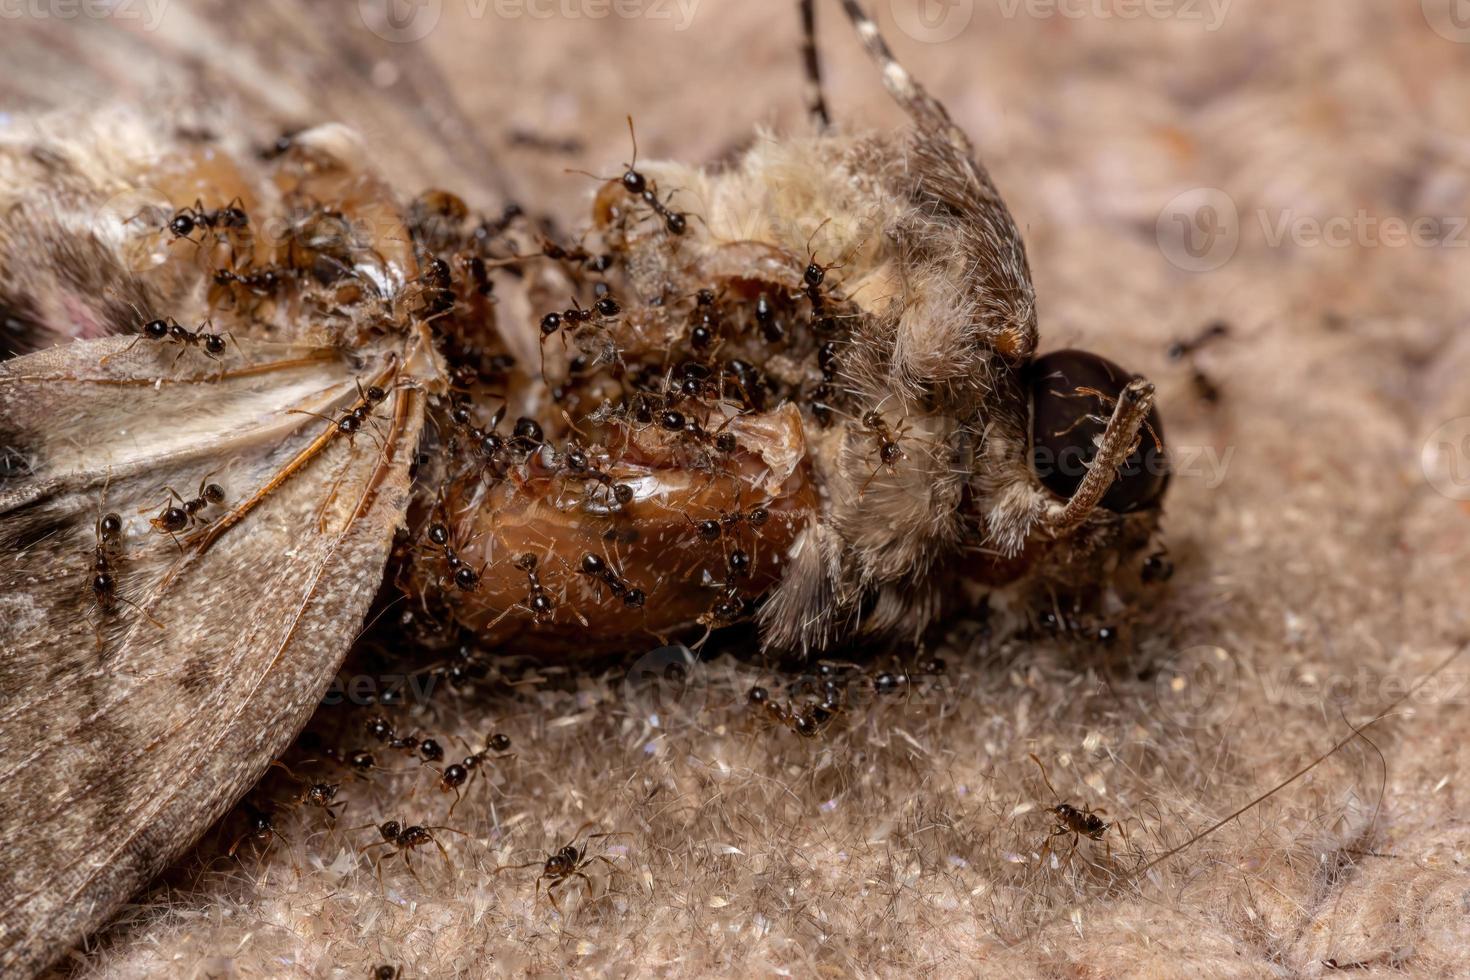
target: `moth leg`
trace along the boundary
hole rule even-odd
[[[815,28],[814,0],[799,0],[799,11],[802,27],[802,54],[805,77],[805,97],[809,117],[819,132],[826,132],[831,127],[831,119],[824,95],[818,50],[816,45]]]
[[[1112,415],[1100,440],[1097,452],[1080,484],[1066,503],[1048,506],[1044,521],[1052,532],[1066,531],[1079,525],[1099,503],[1115,479],[1117,469],[1127,458],[1136,443],[1141,428],[1153,404],[1154,385],[1143,379],[1134,379],[1120,392]]]

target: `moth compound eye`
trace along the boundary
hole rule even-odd
[[[1031,401],[1032,466],[1044,486],[1059,497],[1068,498],[1076,491],[1097,451],[1097,447],[1121,391],[1135,376],[1103,357],[1080,350],[1060,350],[1035,359],[1027,370]],[[1150,410],[1136,444],[1101,501],[1102,506],[1116,513],[1128,513],[1158,505],[1170,477],[1160,416],[1156,406]]]

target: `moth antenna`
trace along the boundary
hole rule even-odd
[[[968,151],[968,139],[953,126],[946,111],[938,101],[932,98],[904,67],[897,60],[881,34],[877,25],[867,14],[857,0],[841,0],[843,8],[870,58],[879,69],[884,85],[895,100],[921,129],[945,133]]]
[[[831,127],[831,119],[824,93],[819,54],[816,46],[814,0],[799,0],[799,11],[802,28],[802,56],[805,80],[804,94],[809,118],[819,133],[826,133]]]

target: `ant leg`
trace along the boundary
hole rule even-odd
[[[1118,467],[1125,461],[1153,404],[1154,384],[1142,379],[1133,379],[1119,394],[1113,413],[1100,440],[1098,450],[1083,479],[1066,504],[1051,504],[1043,519],[1050,530],[1057,533],[1071,529],[1081,523],[1099,503],[1114,481]]]
[[[456,797],[455,802],[451,805],[446,818],[452,818],[455,809],[462,798],[462,795],[460,791],[457,787],[452,787]]]
[[[133,348],[140,340],[144,339],[144,335],[140,333],[134,337],[131,343],[121,350],[104,355],[99,361],[99,367],[104,367],[113,357],[125,354]]]
[[[452,865],[452,863],[446,849],[442,843],[435,838],[434,842],[437,848],[447,865]]]
[[[799,0],[799,9],[802,25],[802,53],[806,84],[805,94],[808,114],[817,130],[823,133],[830,128],[831,122],[823,91],[820,63],[815,34],[814,0]]]

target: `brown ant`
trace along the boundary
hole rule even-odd
[[[399,735],[395,732],[393,725],[380,715],[374,715],[366,721],[365,726],[368,733],[389,748],[411,754],[422,754],[426,760],[437,760],[443,757],[442,749],[433,738],[421,738],[413,734]]]
[[[689,334],[690,347],[697,351],[702,351],[710,347],[721,332],[723,324],[716,304],[717,298],[713,290],[704,287],[696,292],[696,306],[691,315],[692,325]]]
[[[493,220],[487,219],[482,220],[472,232],[473,244],[483,252],[494,240],[502,236],[516,220],[524,215],[524,211],[520,205],[511,202],[504,208],[500,217]]]
[[[98,518],[95,527],[96,541],[93,560],[91,586],[98,609],[105,614],[113,611],[119,598],[116,594],[116,582],[112,572],[112,561],[121,554],[123,525],[120,515],[110,512]]]
[[[451,763],[442,770],[434,769],[440,777],[440,788],[442,792],[454,792],[456,798],[449,811],[451,817],[462,797],[461,790],[481,769],[482,765],[493,751],[498,759],[515,758],[506,754],[512,746],[511,738],[501,733],[495,733],[488,737],[484,746],[478,751],[464,757],[461,762]]]
[[[335,823],[338,809],[346,806],[348,801],[335,799],[341,784],[324,782],[308,783],[300,778],[285,764],[278,760],[274,760],[271,766],[280,768],[286,772],[290,778],[301,785],[301,789],[289,802],[295,806],[308,805],[322,810],[330,822]]]
[[[548,879],[551,883],[547,887],[547,894],[555,910],[560,914],[560,909],[554,894],[555,890],[574,878],[579,878],[591,889],[591,879],[581,870],[600,859],[616,872],[621,872],[620,868],[604,855],[586,857],[586,851],[593,840],[626,834],[626,832],[607,832],[588,835],[584,844],[579,848],[576,841],[590,824],[585,824],[574,835],[572,841],[548,855],[545,859],[497,868],[495,874],[541,865],[542,869],[536,880],[536,897],[539,898],[541,882]]]
[[[1214,341],[1226,337],[1230,334],[1230,326],[1223,321],[1216,320],[1208,324],[1195,337],[1173,341],[1168,347],[1167,356],[1172,362],[1188,361],[1191,374],[1191,380],[1200,399],[1212,405],[1220,400],[1221,392],[1219,386],[1197,363],[1194,355],[1202,348]]]
[[[261,268],[241,273],[228,269],[215,270],[213,277],[213,286],[223,289],[233,289],[232,298],[238,303],[240,289],[260,299],[274,295],[287,281],[291,274],[291,270],[272,266],[265,266]]]
[[[172,535],[198,524],[202,519],[199,514],[210,506],[222,503],[225,499],[225,491],[219,484],[209,483],[207,476],[202,479],[195,498],[186,499],[171,487],[164,488],[177,504],[167,503],[156,517],[149,520],[156,530]]]
[[[594,553],[589,552],[584,555],[581,562],[580,571],[594,581],[606,585],[611,593],[621,599],[625,605],[631,608],[642,608],[646,602],[646,594],[642,589],[632,586],[613,569],[606,559]]]
[[[192,206],[176,211],[166,226],[175,239],[191,239],[195,230],[236,230],[248,227],[249,220],[240,197],[235,197],[224,207],[214,210],[206,210],[198,198]]]
[[[1090,807],[1077,808],[1068,803],[1059,801],[1046,810],[1055,817],[1056,825],[1043,844],[1041,859],[1042,864],[1050,852],[1052,838],[1071,835],[1072,843],[1068,853],[1069,860],[1083,836],[1095,841],[1104,841],[1110,859],[1111,855],[1110,843],[1105,840],[1105,834],[1111,825],[1096,815],[1104,810],[1093,811]],[[1030,757],[1041,771],[1042,777],[1054,799],[1060,798],[1050,783],[1044,766],[1034,753],[1030,753]]]
[[[747,697],[750,704],[758,709],[762,709],[769,720],[782,725],[801,737],[813,739],[825,731],[841,708],[840,688],[834,697],[825,698],[820,702],[806,703],[799,707],[781,703],[771,697],[770,692],[762,686],[754,686],[749,691]]]
[[[229,335],[210,332],[205,329],[212,326],[212,322],[207,320],[197,330],[191,331],[173,318],[169,317],[164,319],[155,319],[147,321],[140,332],[129,345],[116,354],[124,354],[135,346],[140,340],[165,341],[179,345],[179,351],[174,360],[175,365],[189,347],[197,347],[212,360],[219,360],[226,350],[226,339]],[[104,364],[115,355],[107,355],[102,359]]]
[[[488,562],[482,564],[477,571],[460,557],[451,539],[452,535],[447,524],[437,521],[430,524],[426,533],[430,542],[441,549],[455,584],[460,590],[468,592],[478,588],[485,568]]]
[[[863,494],[881,469],[886,468],[892,473],[896,464],[899,460],[907,458],[899,442],[902,437],[902,429],[897,432],[891,429],[880,411],[875,409],[865,413],[862,419],[862,426],[872,432],[878,444],[879,465],[865,482],[859,492],[859,497]]]
[[[618,482],[610,475],[594,464],[587,451],[574,443],[569,443],[564,451],[558,455],[557,464],[563,472],[570,474],[571,478],[594,482],[608,493],[616,507],[620,508],[632,502],[635,496],[635,491],[631,485]]]
[[[514,567],[525,572],[528,578],[529,594],[527,604],[537,622],[546,622],[553,616],[555,609],[555,602],[545,590],[540,580],[538,572],[538,561],[535,554],[528,552],[523,554],[515,560]]]
[[[242,200],[237,196],[223,207],[212,210],[204,208],[202,201],[197,198],[192,206],[175,211],[164,227],[172,236],[172,240],[186,239],[201,247],[204,243],[203,232],[214,235],[216,241],[227,240],[230,246],[231,265],[241,252],[249,252],[253,247],[254,240],[249,228],[249,217],[244,209]],[[201,238],[197,240],[193,237],[196,231],[201,232]]]
[[[359,381],[357,387],[359,397],[357,403],[340,417],[335,419],[319,413],[296,409],[290,410],[290,414],[305,414],[320,418],[333,424],[338,432],[347,436],[350,444],[364,423],[370,419],[375,406],[383,401],[387,396],[387,392],[374,384],[364,389]]]
[[[397,820],[388,820],[376,827],[382,839],[359,848],[359,853],[364,853],[374,848],[385,847],[393,848],[389,856],[396,854],[402,855],[405,864],[416,879],[418,875],[411,864],[410,855],[415,848],[432,843],[438,848],[446,864],[450,863],[449,855],[441,842],[434,836],[433,832],[446,830],[460,834],[464,832],[445,826],[406,825]],[[381,877],[381,862],[375,854],[374,861],[377,872]],[[352,829],[365,829],[361,827]]]
[[[636,168],[638,150],[633,121],[630,114],[627,119],[633,150],[632,162],[627,164],[624,172],[619,179],[621,186],[629,195],[640,199],[662,220],[667,231],[676,236],[682,235],[687,229],[687,217],[684,213],[672,210],[658,196],[656,185]]]
[[[545,378],[544,344],[548,338],[560,332],[565,347],[567,331],[575,327],[590,324],[596,319],[607,320],[613,319],[621,313],[621,306],[609,293],[603,292],[596,300],[592,309],[583,309],[575,297],[572,298],[572,306],[561,312],[550,312],[543,316],[540,322],[540,337],[541,371]]]
[[[226,854],[233,859],[241,844],[249,840],[269,846],[272,838],[286,842],[274,827],[271,814],[246,802],[244,806],[247,828],[232,844]]]

